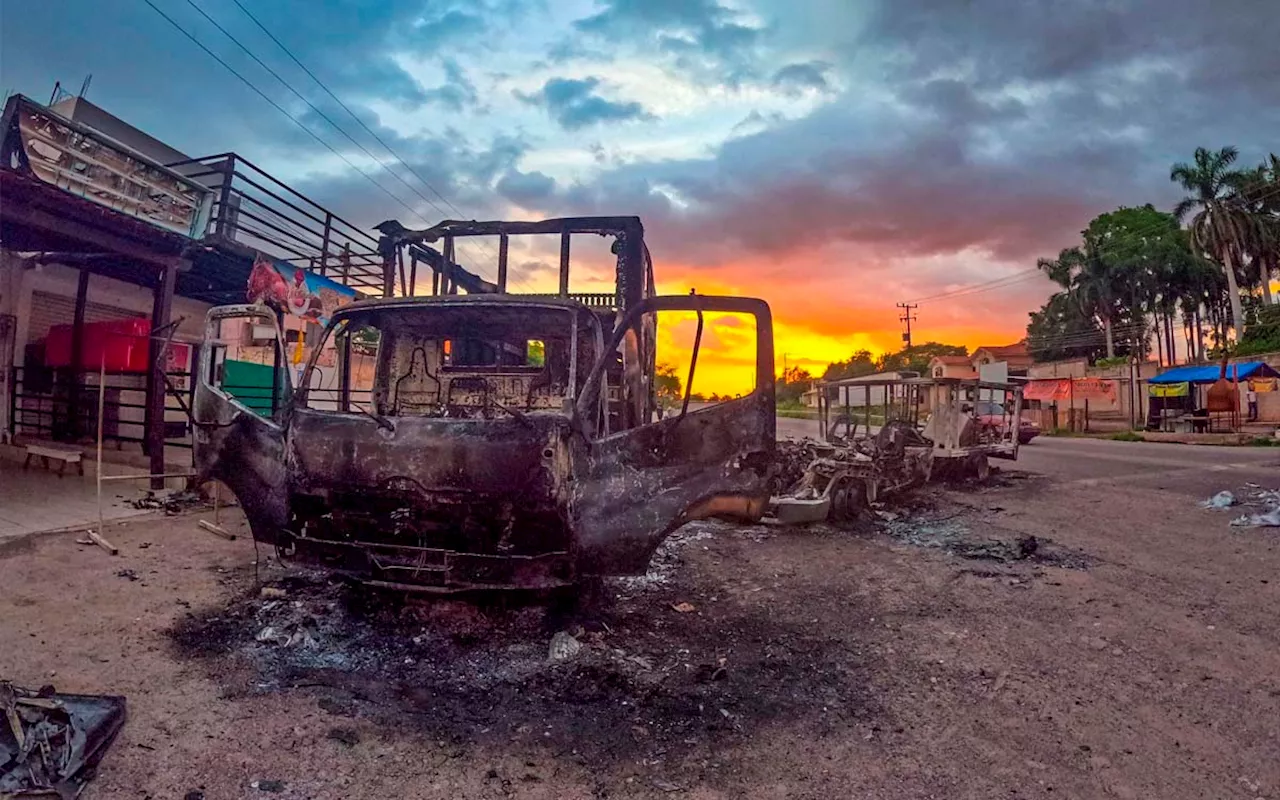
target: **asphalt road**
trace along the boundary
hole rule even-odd
[[[1125,442],[1102,439],[1059,437],[1040,437],[1020,448],[1017,462],[993,460],[992,464],[1002,469],[1042,474],[1059,480],[1086,483],[1120,483],[1155,489],[1165,489],[1189,495],[1203,495],[1211,488],[1233,488],[1250,481],[1271,488],[1280,488],[1280,448],[1222,447],[1140,442]],[[779,438],[817,436],[817,421],[778,417],[777,434]]]
[[[1043,474],[1062,480],[1084,483],[1120,484],[1200,495],[1250,482],[1276,489],[1280,478],[1280,448],[1226,447],[1138,442],[1124,442],[1101,439],[1041,437],[1019,449],[1019,460],[1010,463],[996,462],[1005,468]]]

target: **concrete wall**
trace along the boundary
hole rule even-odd
[[[1046,379],[1076,377],[1085,377],[1089,366],[1086,358],[1068,360],[1038,364],[1033,364],[1028,371],[1028,378],[1033,379]]]

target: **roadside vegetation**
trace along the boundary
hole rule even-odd
[[[1038,362],[1080,357],[1104,365],[1124,364],[1131,355],[1145,360],[1154,355],[1162,364],[1171,363],[1178,344],[1197,361],[1221,357],[1235,331],[1233,356],[1280,351],[1280,316],[1269,284],[1280,267],[1280,158],[1274,155],[1255,167],[1240,166],[1234,146],[1214,151],[1199,147],[1190,162],[1173,165],[1169,176],[1187,194],[1167,213],[1151,205],[1120,209],[1097,216],[1082,233],[1081,242],[1037,263],[1039,269],[1061,287],[1032,317],[1027,329],[1029,349]]]

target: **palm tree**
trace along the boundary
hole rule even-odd
[[[1230,168],[1239,156],[1235,147],[1225,147],[1214,153],[1202,147],[1195,150],[1193,164],[1179,163],[1172,166],[1170,178],[1192,194],[1179,202],[1172,212],[1179,222],[1193,210],[1197,212],[1190,222],[1189,231],[1193,248],[1222,263],[1227,282],[1233,323],[1238,339],[1244,333],[1245,323],[1236,272],[1250,241],[1256,223],[1241,199],[1239,190],[1244,182],[1243,174]]]
[[[1064,287],[1067,295],[1086,317],[1100,319],[1105,336],[1107,358],[1115,358],[1113,328],[1117,297],[1116,276],[1103,258],[1095,240],[1086,232],[1083,247],[1073,247],[1062,250],[1057,259],[1039,259],[1037,265],[1052,280]]]
[[[1268,161],[1251,170],[1244,172],[1244,181],[1239,191],[1241,199],[1253,219],[1248,248],[1262,286],[1266,304],[1271,305],[1273,301],[1270,286],[1271,275],[1280,267],[1280,159],[1272,154]]]

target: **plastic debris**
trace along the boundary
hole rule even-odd
[[[1220,510],[1236,505],[1237,501],[1233,493],[1225,490],[1219,492],[1209,499],[1200,503],[1201,508]]]
[[[571,634],[566,631],[560,631],[553,636],[550,643],[548,656],[549,660],[554,662],[571,660],[581,652],[583,645]]]
[[[1265,513],[1253,515],[1243,515],[1231,521],[1231,525],[1237,527],[1280,527],[1280,505]]]

